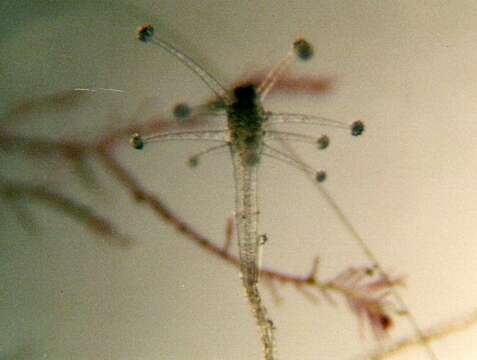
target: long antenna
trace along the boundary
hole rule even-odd
[[[280,76],[286,69],[294,60],[299,59],[305,61],[310,60],[313,56],[313,48],[311,44],[304,39],[300,38],[294,42],[292,47],[285,56],[268,74],[259,86],[258,88],[258,92],[260,95],[260,101],[264,101],[266,97],[269,92],[273,87]]]
[[[390,281],[389,277],[381,263],[364,240],[336,202],[320,183],[319,179],[309,177],[315,185],[332,209],[340,221],[358,244],[361,249],[381,275],[385,281]],[[427,342],[425,334],[421,329],[414,315],[409,309],[399,292],[393,287],[389,288],[401,308],[402,308],[417,336],[419,343],[422,344],[428,355],[430,360],[439,360]],[[305,174],[310,175],[309,167],[288,144],[287,142],[281,141],[282,145],[285,146],[289,153],[288,157],[293,159],[294,162],[302,165],[297,167],[302,170]],[[364,130],[364,124],[360,121],[354,121],[350,127],[352,136],[360,136]]]
[[[191,58],[176,48],[176,47],[154,35],[154,27],[149,24],[142,26],[138,29],[137,34],[139,40],[145,43],[152,43],[158,46],[176,58],[190,69],[221,99],[228,99],[226,88],[220,84],[220,82]]]

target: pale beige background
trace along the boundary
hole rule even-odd
[[[317,56],[311,63],[294,67],[298,74],[334,76],[337,80],[334,92],[318,98],[275,98],[266,105],[268,109],[324,115],[347,121],[364,118],[368,127],[364,137],[356,139],[336,131],[330,133],[333,143],[328,152],[318,153],[306,146],[298,147],[314,166],[327,169],[329,176],[326,186],[379,257],[393,273],[407,275],[408,288],[402,293],[424,328],[473,312],[477,290],[477,221],[476,162],[477,104],[477,3],[471,1],[345,1],[133,1],[129,2],[71,1],[1,1],[0,6],[0,111],[22,98],[43,95],[78,87],[108,87],[126,90],[126,95],[103,94],[94,96],[76,111],[49,115],[19,126],[24,132],[55,137],[70,133],[85,139],[113,125],[126,123],[148,96],[154,99],[140,114],[167,113],[175,102],[186,100],[195,105],[210,98],[209,90],[178,62],[160,50],[135,42],[134,30],[142,23],[154,22],[163,36],[188,52],[228,86],[253,70],[269,68],[281,58],[293,40],[303,35],[315,45]],[[259,359],[261,355],[254,322],[244,301],[237,270],[208,255],[155,219],[147,210],[131,203],[114,181],[102,175],[102,191],[88,192],[69,177],[69,171],[47,163],[30,163],[2,156],[1,173],[12,178],[46,180],[69,188],[69,192],[116,220],[123,230],[138,240],[128,252],[106,246],[79,225],[37,205],[32,205],[44,232],[41,238],[30,236],[16,224],[9,208],[1,206],[0,359]],[[300,173],[270,161],[264,161],[261,177],[262,230],[271,238],[264,255],[264,264],[285,271],[305,275],[315,254],[321,255],[324,279],[347,267],[364,263],[358,248],[316,192]],[[194,172],[183,165],[186,158],[208,144],[158,144],[141,154],[124,147],[121,154],[139,178],[205,234],[221,243],[226,220],[233,210],[231,166],[227,152],[210,156]],[[283,287],[280,291],[285,301],[281,306],[273,306],[269,293],[264,294],[277,327],[280,359],[349,359],[374,347],[372,336],[360,341],[355,320],[345,306],[312,305],[291,288]],[[477,330],[470,330],[433,346],[440,359],[475,359]],[[423,351],[405,353],[399,359],[426,359]],[[396,332],[409,333],[405,325]]]

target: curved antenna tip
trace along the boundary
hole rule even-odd
[[[353,122],[350,127],[352,136],[359,136],[364,132],[365,128],[365,126],[363,122],[359,120],[354,122]]]
[[[330,142],[330,138],[326,135],[321,135],[317,140],[318,149],[320,150],[324,150],[325,149],[329,146]]]
[[[137,32],[137,36],[140,41],[147,43],[151,41],[153,37],[154,33],[154,27],[150,24],[146,24],[148,25],[144,25],[138,28]]]
[[[199,164],[199,157],[197,156],[193,156],[189,158],[187,162],[188,166],[192,168],[196,168]]]
[[[190,119],[192,114],[192,110],[190,106],[188,104],[184,103],[180,103],[175,105],[173,109],[173,113],[174,117],[178,120],[188,120]]]
[[[140,150],[142,150],[144,147],[144,141],[140,134],[136,133],[134,133],[129,140],[130,145],[135,149]]]
[[[293,48],[298,58],[304,61],[306,61],[312,58],[314,54],[314,51],[312,46],[309,42],[302,38],[296,40],[293,44]]]
[[[315,176],[316,181],[320,183],[324,182],[326,180],[327,176],[326,172],[324,170],[320,170],[319,172],[318,170]]]

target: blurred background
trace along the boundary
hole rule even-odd
[[[198,106],[213,95],[186,67],[160,49],[137,42],[135,31],[141,24],[154,23],[158,35],[185,51],[228,87],[255,72],[268,69],[284,57],[294,39],[304,37],[314,45],[316,56],[310,63],[293,65],[294,75],[334,78],[334,89],[320,96],[275,96],[266,103],[267,110],[321,115],[348,122],[363,119],[367,130],[360,139],[334,129],[290,127],[320,136],[325,131],[332,140],[330,148],[320,153],[312,146],[296,145],[297,152],[316,168],[328,171],[325,186],[391,274],[405,276],[407,287],[400,292],[424,329],[467,316],[474,311],[477,288],[476,239],[477,191],[474,185],[477,162],[475,142],[477,103],[477,4],[473,1],[297,1],[9,1],[0,1],[0,115],[21,101],[79,88],[120,88],[123,92],[88,93],[76,107],[34,113],[1,125],[14,132],[30,136],[90,140],[110,130],[159,115],[169,119],[172,107],[180,101]],[[125,190],[96,163],[89,164],[97,179],[94,187],[82,185],[72,169],[57,159],[38,159],[2,150],[0,172],[3,179],[47,184],[108,216],[135,243],[127,249],[113,247],[78,223],[39,202],[27,202],[40,232],[32,233],[20,226],[10,205],[4,201],[0,207],[0,322],[0,359],[261,359],[261,350],[254,320],[245,301],[237,270],[205,252],[157,219],[148,209],[133,202]],[[297,170],[265,158],[260,173],[260,229],[269,236],[262,264],[290,274],[307,275],[315,255],[321,258],[320,278],[329,279],[348,267],[368,264],[357,245],[314,187]],[[211,145],[207,143],[171,142],[151,145],[142,152],[135,152],[124,143],[117,155],[145,186],[216,244],[224,242],[226,220],[234,213],[232,165],[227,151],[208,155],[195,170],[186,166],[187,158]],[[290,286],[277,286],[284,302],[276,304],[267,288],[262,289],[277,330],[278,353],[281,359],[355,359],[377,347],[370,331],[359,337],[357,321],[342,300],[336,297],[337,305],[312,304]],[[477,327],[432,344],[439,359],[474,359],[477,355]],[[403,318],[390,337],[395,340],[413,333]],[[396,359],[427,359],[424,350],[402,352]]]

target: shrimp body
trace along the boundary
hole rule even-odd
[[[262,127],[267,118],[254,85],[237,86],[233,92],[234,98],[232,103],[227,108],[227,114],[228,128],[230,132],[230,146],[233,162],[236,189],[235,193],[236,209],[235,216],[237,231],[241,275],[246,295],[257,322],[266,360],[275,359],[274,328],[272,321],[268,318],[266,309],[262,302],[258,288],[259,272],[259,254],[260,238],[258,232],[257,175],[257,170],[263,146],[263,137],[265,133]]]
[[[234,98],[232,104],[227,107],[227,112],[228,126],[231,137],[231,145],[234,151],[238,151],[245,165],[254,166],[259,162],[261,151],[263,147],[263,138],[264,132],[262,128],[263,124],[267,121],[267,116],[261,104],[255,85],[249,84],[236,87],[233,92]]]

